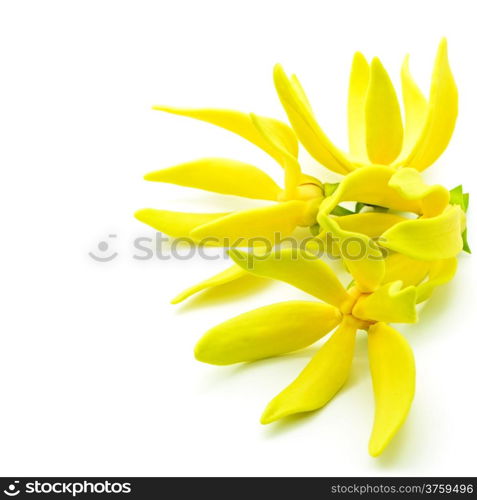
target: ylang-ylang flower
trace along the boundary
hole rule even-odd
[[[337,173],[345,174],[364,165],[383,165],[413,167],[421,172],[437,160],[447,146],[453,133],[458,111],[458,97],[456,85],[448,62],[447,43],[444,38],[440,43],[435,61],[429,95],[427,99],[412,77],[409,68],[409,56],[405,58],[401,72],[401,80],[404,114],[403,121],[399,102],[391,80],[378,58],[374,58],[369,65],[362,53],[355,53],[351,72],[348,99],[348,125],[349,151],[345,152],[338,148],[326,135],[317,122],[308,99],[297,77],[288,78],[280,65],[275,66],[274,77],[275,85],[282,104],[301,143],[318,162]]]
[[[273,157],[284,172],[281,186],[259,168],[236,160],[212,157],[188,162],[146,174],[145,179],[271,202],[268,206],[232,212],[210,213],[187,213],[149,208],[137,211],[137,219],[173,237],[187,237],[199,244],[254,248],[252,254],[232,249],[233,266],[183,292],[172,301],[177,303],[197,292],[238,279],[250,274],[285,282],[313,296],[317,301],[290,301],[266,306],[236,317],[209,330],[198,343],[194,354],[199,361],[219,365],[247,362],[296,351],[324,339],[317,352],[293,382],[269,402],[260,420],[265,425],[293,414],[317,410],[329,402],[347,381],[354,354],[356,332],[367,332],[370,368],[375,398],[375,416],[369,443],[369,453],[377,457],[386,447],[405,420],[414,397],[416,364],[409,343],[391,324],[417,322],[417,305],[429,298],[436,287],[451,280],[456,270],[458,252],[469,249],[466,240],[466,216],[468,196],[460,186],[450,191],[442,186],[425,184],[421,172],[435,162],[446,149],[454,129],[458,108],[457,88],[448,63],[446,40],[442,40],[437,51],[428,98],[424,95],[410,74],[408,56],[401,69],[403,113],[391,79],[377,57],[369,63],[360,52],[353,57],[348,94],[348,152],[341,150],[322,131],[297,76],[288,77],[279,64],[274,71],[275,88],[292,127],[275,119],[235,111],[215,109],[181,109],[158,105],[155,109],[208,122],[241,136]],[[339,183],[328,184],[303,172],[299,161],[299,141],[318,163],[342,177]],[[310,252],[320,243],[328,253],[340,257],[352,278],[346,289],[328,265]],[[272,248],[266,244],[291,235],[300,226],[309,227],[313,236],[305,248]],[[355,203],[354,211],[345,205]]]
[[[279,97],[298,138],[316,160],[329,169],[340,174],[346,174],[364,165],[390,165],[394,167],[404,166],[422,170],[434,162],[445,149],[451,137],[457,115],[457,90],[448,62],[446,40],[439,47],[434,68],[429,99],[425,98],[410,75],[407,57],[402,70],[402,80],[405,122],[403,127],[399,103],[393,86],[382,64],[375,58],[370,66],[359,52],[355,56],[351,71],[348,100],[349,153],[342,152],[327,137],[317,123],[308,100],[296,76],[287,78],[280,66],[275,67],[274,80]],[[135,214],[138,219],[171,236],[189,236],[199,241],[209,237],[215,238],[217,244],[256,237],[269,238],[271,234],[278,232],[287,237],[297,226],[309,225],[313,218],[313,213],[323,196],[321,181],[303,174],[298,161],[298,143],[294,133],[286,124],[277,120],[235,111],[215,109],[182,109],[155,105],[156,109],[208,122],[233,132],[251,142],[272,156],[284,168],[284,185],[280,187],[271,178],[258,168],[239,161],[221,158],[205,158],[147,174],[145,180],[170,183],[226,194],[280,202],[275,205],[231,213],[185,213],[151,209],[142,209]]]
[[[327,234],[336,234],[337,224],[349,232],[371,232],[375,238],[396,223],[405,221],[391,213],[385,216],[365,214],[340,218],[334,225],[325,217],[350,213],[334,203],[321,204],[327,193],[318,178],[303,174],[298,159],[298,143],[294,132],[284,122],[237,111],[210,109],[184,109],[156,106],[160,110],[205,121],[233,132],[251,142],[272,156],[284,170],[284,186],[279,186],[266,174],[256,167],[236,160],[220,158],[205,158],[150,173],[144,177],[150,181],[170,183],[221,193],[277,202],[270,206],[228,213],[188,213],[154,209],[139,210],[135,217],[158,230],[175,237],[187,236],[199,243],[234,246],[246,246],[257,240],[276,241],[276,235],[286,239],[298,226],[310,226],[315,231],[321,231],[321,239]],[[353,178],[353,183],[365,183],[369,194],[357,202],[378,205],[404,211],[410,206],[412,212],[427,218],[418,202],[397,207],[380,196],[383,175],[392,183],[406,182],[407,195],[413,182],[423,183],[416,172],[407,172],[394,177],[391,170],[410,167],[420,172],[437,159],[447,146],[453,131],[457,114],[457,90],[448,62],[446,41],[442,39],[435,61],[429,98],[425,98],[410,74],[408,56],[403,63],[401,74],[404,109],[403,121],[396,92],[382,64],[375,58],[370,65],[360,52],[354,56],[350,77],[348,99],[348,121],[349,153],[344,153],[331,142],[317,123],[306,95],[296,76],[288,78],[279,65],[274,70],[275,87],[297,137],[317,161],[336,173],[347,174],[371,166],[387,166],[382,176],[376,168]],[[236,265],[188,289],[173,300],[178,302],[198,291],[241,278],[244,274]],[[402,240],[412,233],[412,224],[388,234]],[[457,218],[454,210],[453,221]]]
[[[432,263],[427,269],[415,267],[413,259],[399,254],[391,254],[386,260],[385,273],[372,293],[363,292],[356,286],[346,290],[328,265],[305,252],[296,252],[292,249],[283,249],[274,254],[257,257],[250,266],[249,255],[235,249],[231,253],[238,266],[251,273],[286,282],[308,293],[320,301],[290,301],[266,306],[233,318],[209,330],[196,345],[195,356],[200,361],[216,365],[226,365],[257,360],[298,350],[313,344],[336,329],[294,381],[269,403],[261,418],[261,423],[267,424],[293,414],[316,410],[326,405],[347,381],[353,357],[356,333],[360,330],[367,332],[369,360],[375,398],[375,417],[368,449],[372,456],[378,456],[383,451],[405,420],[414,397],[415,379],[415,365],[412,351],[406,339],[387,323],[413,323],[417,321],[416,305],[429,297],[435,287],[451,280],[456,268],[455,257]],[[360,276],[354,275],[355,280],[359,282]]]

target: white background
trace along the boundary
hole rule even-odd
[[[170,306],[168,300],[183,288],[225,267],[224,261],[134,261],[132,241],[138,236],[154,236],[154,232],[133,218],[134,210],[144,207],[221,211],[256,203],[142,181],[143,173],[203,156],[225,156],[257,164],[279,180],[280,168],[265,154],[232,134],[198,122],[150,110],[152,104],[200,107],[223,107],[285,118],[273,89],[271,70],[276,61],[300,75],[319,120],[330,136],[345,148],[346,79],[354,50],[381,57],[395,80],[404,54],[411,51],[411,70],[427,90],[436,47],[442,34],[448,37],[451,62],[460,89],[460,117],[450,148],[426,174],[428,181],[454,186],[462,182],[477,200],[475,147],[477,102],[476,31],[473,1],[221,1],[2,1],[0,5],[0,203],[1,207],[0,286],[0,475],[475,475],[477,353],[475,274],[472,257],[462,254],[457,279],[437,292],[421,313],[421,323],[400,328],[414,347],[418,373],[416,398],[406,425],[383,456],[375,460],[366,454],[373,413],[373,397],[367,363],[365,334],[360,335],[351,381],[323,411],[264,428],[257,422],[266,403],[295,377],[315,349],[253,364],[221,368],[200,364],[193,359],[193,345],[206,329],[231,316],[276,301],[306,296],[288,286],[251,280],[246,290],[230,285],[180,306]],[[94,262],[87,254],[111,233],[118,236],[109,243],[120,255],[108,264]],[[307,171],[326,179],[324,170],[303,154]],[[470,244],[477,231],[470,211]]]

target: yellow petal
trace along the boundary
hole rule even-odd
[[[224,246],[246,246],[253,244],[273,244],[275,241],[290,235],[296,227],[304,221],[308,204],[301,201],[289,201],[266,207],[235,212],[229,215],[197,227],[190,233],[198,241],[208,237],[215,238]]]
[[[362,167],[344,177],[336,191],[326,200],[329,213],[337,205],[341,202],[350,201],[357,201],[373,205],[377,205],[405,212],[421,213],[421,204],[419,200],[409,199],[405,198],[395,189],[388,184],[397,171],[395,169],[387,166],[369,166]],[[319,210],[323,212],[325,205]]]
[[[171,211],[146,208],[138,211],[134,214],[137,219],[159,231],[174,237],[182,237],[189,236],[191,231],[196,227],[219,219],[230,214],[226,213],[193,213],[175,212]]]
[[[263,136],[266,141],[268,141],[271,147],[275,148],[277,156],[279,159],[278,161],[285,171],[285,194],[287,199],[293,199],[296,195],[296,190],[301,178],[301,169],[297,159],[286,150],[276,139],[273,133],[273,129],[270,129],[270,122],[258,116],[251,113],[251,118],[254,124]]]
[[[233,260],[242,268],[253,274],[283,281],[292,285],[328,303],[338,307],[350,297],[330,267],[323,261],[301,249],[286,248],[260,256],[249,254],[235,250],[229,253]]]
[[[420,303],[428,299],[431,295],[435,287],[442,285],[450,281],[454,277],[457,267],[457,259],[455,258],[445,259],[433,262],[430,265],[430,270],[428,280],[417,287],[417,303]]]
[[[333,218],[343,230],[361,233],[371,238],[379,236],[388,229],[394,225],[407,219],[406,218],[392,213],[375,212],[364,212],[362,213],[354,214]]]
[[[401,70],[402,91],[404,104],[405,116],[404,141],[403,148],[400,156],[405,157],[409,154],[419,138],[421,134],[426,121],[428,109],[428,104],[426,99],[410,74],[409,65],[409,55],[407,55],[404,60]]]
[[[402,254],[397,253],[393,253],[386,258],[385,263],[386,272],[382,283],[388,283],[399,280],[403,282],[403,288],[410,286],[416,286],[424,280],[428,274],[432,263],[425,261],[413,259]]]
[[[146,174],[144,178],[149,181],[169,183],[220,193],[246,197],[254,199],[277,200],[281,190],[277,184],[266,174],[254,166],[230,159],[220,158],[204,158]]]
[[[209,330],[196,345],[195,352],[196,359],[209,364],[224,365],[255,360],[282,354],[303,348],[317,341],[336,326],[341,321],[341,315],[335,307],[319,303],[300,301],[290,301],[263,307],[233,318]]]
[[[416,288],[412,286],[402,289],[402,281],[396,281],[384,285],[379,288],[373,293],[361,296],[356,303],[351,313],[357,318],[368,321],[379,321],[405,323],[413,323],[417,321],[416,302]]]
[[[369,66],[365,58],[361,53],[357,52],[353,59],[350,77],[348,95],[348,127],[349,149],[351,155],[355,161],[365,163],[369,162],[366,145],[366,131],[365,108],[366,96],[369,83]]]
[[[344,174],[354,169],[346,154],[337,148],[324,133],[316,121],[307,99],[304,96],[303,90],[296,77],[289,79],[280,65],[276,65],[274,71],[274,78],[275,86],[281,102],[295,131],[303,145],[314,158],[326,167],[335,172]]]
[[[384,165],[390,164],[397,157],[401,150],[403,138],[403,130],[399,103],[392,83],[386,71],[378,59],[374,58],[371,64],[369,88],[366,98],[365,110],[366,124],[366,142],[369,159],[374,163]]]
[[[248,272],[236,265],[232,265],[223,271],[205,280],[190,287],[182,292],[173,299],[171,301],[172,304],[180,303],[194,294],[204,290],[222,285],[236,280],[248,275]]]
[[[403,197],[410,200],[420,200],[421,206],[421,212],[424,216],[429,217],[435,216],[443,212],[449,203],[450,197],[449,191],[440,185],[434,185],[430,186],[425,184],[420,173],[416,170],[412,168],[401,168],[389,179],[389,186],[396,190]]]
[[[343,216],[333,218],[339,225],[344,230],[363,234],[371,238],[377,238],[385,231],[395,224],[408,219],[395,214],[382,212],[364,212],[360,213]],[[329,233],[323,230],[314,240],[309,242],[310,246],[316,245],[318,241],[321,241],[320,249],[322,248],[331,256],[340,257],[339,245],[333,241],[333,236]]]
[[[328,403],[342,387],[348,378],[354,352],[356,329],[356,322],[348,316],[343,321],[337,330],[321,348],[295,380],[268,404],[261,418],[261,424],[267,424],[292,414],[312,411],[322,407]]]
[[[359,289],[363,292],[373,292],[381,283],[385,273],[384,260],[381,252],[374,241],[362,234],[342,230],[337,222],[324,214],[318,216],[318,221],[322,228],[333,235],[340,250],[340,253],[347,268],[354,278]]]
[[[275,148],[271,147],[254,125],[249,114],[231,110],[215,109],[189,109],[177,108],[166,106],[153,106],[153,109],[196,119],[210,123],[230,131],[242,137],[260,148],[279,161]],[[271,118],[262,117],[262,119],[267,121],[269,129],[273,132],[276,140],[292,155],[298,157],[298,143],[294,132],[284,123]]]
[[[398,158],[397,164],[413,167],[422,171],[436,161],[448,145],[454,129],[458,111],[458,92],[449,64],[447,50],[447,42],[444,38],[439,46],[434,66],[429,100],[428,111],[425,124],[419,137],[413,148],[405,158]]]
[[[292,76],[291,74],[290,80],[294,90],[297,94],[303,103],[311,113],[312,109],[311,104],[297,76],[293,74]]]
[[[375,400],[375,415],[373,428],[369,444],[369,453],[373,456],[378,456],[385,448],[405,421],[414,397],[415,385],[415,367],[413,353],[405,338],[397,331],[384,323],[377,323],[369,328],[368,335],[368,350]]]
[[[431,218],[423,218],[402,222],[389,229],[381,236],[380,244],[387,248],[416,259],[429,261],[450,258],[455,256],[462,250],[463,244],[461,235],[462,231],[462,210],[455,205],[447,208],[441,215]]]

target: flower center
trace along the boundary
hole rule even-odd
[[[358,329],[366,330],[373,324],[377,322],[364,320],[360,318],[356,317],[352,314],[353,309],[359,299],[364,296],[371,295],[368,293],[364,293],[357,288],[358,287],[353,286],[349,291],[348,289],[349,299],[341,306],[340,310],[343,315],[352,318],[356,323]]]

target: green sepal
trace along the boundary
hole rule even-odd
[[[310,231],[313,236],[318,236],[320,233],[321,229],[319,224],[317,223],[309,227]]]
[[[343,216],[350,215],[354,214],[354,212],[339,205],[337,205],[331,212],[332,215],[339,216]]]

